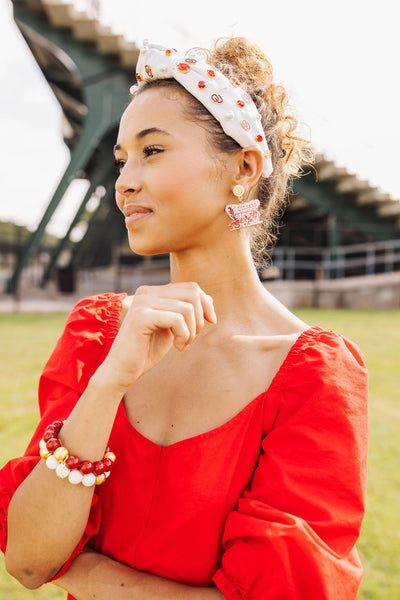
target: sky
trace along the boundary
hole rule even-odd
[[[396,2],[392,0],[301,0],[243,0],[190,2],[181,0],[152,0],[145,3],[131,0],[101,0],[102,21],[140,44],[143,39],[176,47],[183,51],[193,46],[209,46],[213,39],[226,35],[245,35],[260,46],[273,64],[276,82],[286,86],[303,132],[309,135],[316,151],[400,200],[399,151],[400,129],[399,118],[400,96],[400,46]],[[32,228],[36,227],[68,163],[69,153],[62,140],[61,112],[58,104],[12,19],[12,6],[10,0],[0,0],[0,73],[2,82],[0,96],[0,220],[9,220]],[[85,188],[78,182],[71,187],[48,227],[49,232],[61,235],[66,231]],[[84,6],[84,0],[75,3]]]

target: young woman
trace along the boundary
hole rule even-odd
[[[142,256],[170,252],[171,284],[140,287],[132,298],[121,294],[105,294],[83,300],[72,311],[63,334],[43,372],[39,388],[42,420],[24,457],[8,462],[1,475],[2,541],[8,571],[27,587],[35,588],[50,580],[79,600],[168,599],[355,599],[362,572],[355,546],[365,507],[367,370],[355,345],[337,334],[306,325],[275,300],[259,281],[251,251],[264,226],[270,238],[274,215],[281,209],[289,176],[296,174],[306,155],[304,141],[292,135],[297,122],[286,113],[287,98],[283,88],[273,83],[271,65],[259,49],[241,37],[220,41],[206,57],[199,50],[183,57],[172,49],[148,44],[142,49],[132,99],[122,118],[115,151],[119,174],[116,184],[116,201],[125,218],[131,249]]]

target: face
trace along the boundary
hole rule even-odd
[[[192,247],[211,244],[214,236],[221,236],[222,232],[229,231],[224,207],[232,197],[230,170],[233,166],[232,158],[226,157],[226,168],[221,170],[221,165],[211,147],[205,130],[184,116],[185,96],[175,90],[160,88],[154,88],[145,91],[134,99],[125,111],[121,120],[115,152],[115,156],[120,172],[116,185],[116,203],[124,215],[131,248],[138,254],[156,254],[182,251]]]

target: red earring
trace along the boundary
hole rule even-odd
[[[258,199],[255,199],[243,202],[243,198],[245,191],[244,187],[241,185],[236,185],[233,189],[233,193],[239,200],[239,204],[230,204],[225,207],[226,212],[232,220],[230,227],[231,231],[237,230],[246,227],[262,223],[259,209],[260,203]]]

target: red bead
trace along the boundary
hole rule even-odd
[[[61,445],[60,441],[56,438],[52,437],[54,438],[50,438],[46,443],[46,445],[47,449],[51,452],[54,452],[57,448],[61,446]]]
[[[165,53],[167,56],[171,56],[172,52],[170,49],[167,49],[165,52]]]
[[[198,86],[200,89],[204,89],[206,86],[206,85],[204,81],[200,81],[198,82]]]
[[[94,468],[94,466],[92,462],[88,460],[83,460],[85,461],[82,461],[80,468],[81,473],[86,474],[92,473]]]
[[[263,141],[263,137],[259,134],[260,135],[257,135],[255,139],[257,142],[261,142]]]
[[[54,429],[47,428],[45,432],[44,431],[43,440],[46,442],[51,439],[56,437],[57,433],[55,429],[53,428]]]
[[[94,464],[94,469],[93,471],[96,476],[102,475],[106,470],[106,468],[103,461],[96,461]]]
[[[80,460],[77,456],[73,455],[70,455],[65,462],[66,466],[70,469],[72,470],[74,469],[78,469],[80,465]]]
[[[106,458],[108,458],[112,460],[114,463],[116,460],[116,456],[113,452],[109,451],[104,454],[103,461]]]
[[[111,471],[114,466],[114,460],[113,462],[110,458],[106,458],[101,462],[103,463],[105,467],[105,471]]]
[[[240,86],[240,82],[235,78],[233,76],[230,80],[232,84],[236,87]]]
[[[138,82],[142,82],[143,80],[143,78],[141,74],[140,73],[136,73],[136,78]]]
[[[182,72],[185,73],[189,72],[191,68],[190,67],[187,63],[180,63],[177,65],[177,69]]]
[[[59,420],[57,420],[52,423],[53,428],[54,427],[55,427],[57,432],[59,432],[61,429],[63,425],[63,421]]]
[[[145,65],[145,70],[147,75],[151,78],[153,77],[153,73],[151,67],[149,65]]]
[[[208,73],[209,77],[215,77],[215,72],[213,70],[209,69],[208,71],[207,69],[207,75]]]
[[[239,100],[238,99],[237,104],[239,107],[243,107],[245,106],[245,102],[241,100]]]

